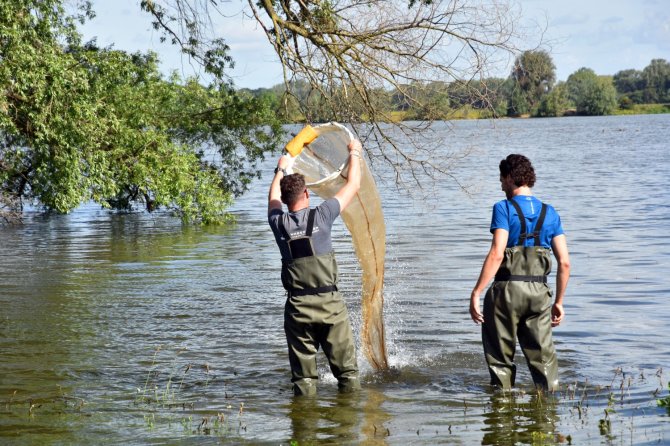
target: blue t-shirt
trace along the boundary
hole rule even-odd
[[[518,242],[521,229],[519,218],[515,208],[508,200],[503,200],[498,202],[493,206],[493,210],[490,230],[492,234],[497,229],[505,229],[509,232],[507,247],[518,246]],[[552,239],[557,236],[564,234],[559,215],[553,207],[547,204],[547,208],[544,222],[540,234],[540,243],[542,247],[550,248]],[[518,195],[512,198],[520,207],[526,219],[526,228],[527,232],[533,232],[541,211],[542,202],[533,196],[528,196]],[[532,238],[527,238],[525,242],[525,246],[533,246],[536,241]]]

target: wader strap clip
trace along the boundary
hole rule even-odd
[[[500,274],[496,274],[495,279],[493,279],[497,282],[502,281],[515,281],[534,282],[547,283],[547,275],[532,276],[534,275],[520,275]]]
[[[288,290],[289,297],[294,297],[299,296],[310,295],[329,292],[337,291],[338,289],[336,285],[332,285],[328,286],[325,286],[314,288],[299,289],[293,290]]]
[[[520,234],[517,246],[525,246],[525,240],[530,238],[534,239],[534,246],[541,246],[540,234],[546,215],[546,205],[542,203],[540,214],[537,222],[535,226],[535,230],[531,233],[527,233],[527,228],[525,216],[522,211],[520,205],[513,199],[509,200],[517,212],[519,219],[521,228],[520,229]]]

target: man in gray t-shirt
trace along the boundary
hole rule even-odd
[[[298,395],[316,394],[316,383],[318,379],[316,356],[318,349],[322,348],[329,362],[331,370],[337,379],[339,391],[352,391],[360,388],[354,339],[346,307],[337,287],[337,266],[332,248],[331,230],[334,220],[349,204],[360,188],[360,142],[356,140],[350,143],[348,147],[350,153],[347,182],[334,197],[325,201],[313,209],[309,205],[309,193],[306,188],[304,178],[301,174],[286,175],[285,171],[291,160],[286,154],[279,159],[268,197],[268,220],[281,253],[282,261],[282,282],[287,292],[284,315],[284,328],[287,340],[294,393]],[[283,211],[282,202],[288,206],[288,212]]]
[[[308,221],[309,208],[307,207],[298,211],[285,213],[280,209],[274,209],[270,211],[269,218],[269,222],[272,229],[283,260],[288,261],[292,258],[287,242],[282,235],[279,224],[281,222],[291,238],[304,236]],[[315,255],[319,255],[328,253],[332,251],[331,229],[334,221],[340,212],[340,203],[335,197],[325,201],[316,207],[316,211],[313,230],[311,238],[314,247]]]

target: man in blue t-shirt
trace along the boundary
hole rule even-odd
[[[511,154],[499,163],[501,187],[507,198],[494,205],[490,231],[493,235],[493,241],[470,299],[470,314],[475,323],[482,324],[482,339],[487,363],[491,378],[491,384],[507,388],[514,387],[516,368],[513,362],[517,338],[528,363],[535,386],[554,391],[558,386],[558,373],[556,355],[550,329],[559,325],[564,319],[563,300],[570,273],[569,256],[565,236],[559,216],[555,209],[532,196],[532,191],[536,178],[532,163],[523,155]],[[552,292],[547,283],[547,277],[551,270],[550,252],[554,253],[557,263],[556,296],[552,303]],[[485,296],[483,313],[480,312],[480,295],[491,279],[495,279]]]

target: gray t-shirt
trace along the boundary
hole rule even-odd
[[[279,227],[279,221],[281,220],[287,232],[291,238],[302,236],[306,232],[309,211],[308,207],[295,212],[284,212],[280,209],[274,209],[269,212],[268,219],[271,228],[273,232],[283,260],[292,260],[287,242],[284,238]],[[312,245],[316,255],[326,254],[332,251],[331,229],[335,218],[340,214],[340,208],[339,201],[334,197],[323,202],[317,206],[314,220],[314,224],[312,232]]]

